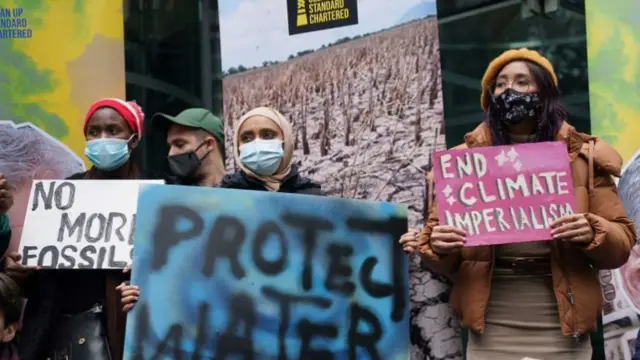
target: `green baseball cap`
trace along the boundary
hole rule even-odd
[[[173,123],[185,126],[204,130],[212,134],[217,141],[223,145],[225,142],[224,125],[222,120],[206,109],[200,108],[191,108],[183,111],[176,116],[171,116],[166,114],[160,113],[155,114],[154,117],[163,118]]]

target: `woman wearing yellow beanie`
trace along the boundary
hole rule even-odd
[[[462,229],[439,225],[435,203],[425,226],[417,240],[406,234],[401,241],[407,251],[417,250],[425,261],[436,269],[456,275],[450,303],[460,317],[463,327],[471,330],[466,352],[468,360],[511,360],[524,358],[590,360],[592,351],[588,333],[596,329],[596,321],[602,309],[603,301],[597,270],[617,268],[625,263],[635,242],[635,230],[619,200],[612,176],[619,176],[622,162],[616,151],[605,143],[589,135],[578,132],[567,123],[568,114],[561,104],[557,78],[550,62],[534,50],[521,49],[507,51],[490,63],[482,80],[481,106],[487,116],[481,125],[466,135],[460,148],[547,141],[561,141],[567,144],[577,203],[577,214],[562,217],[551,225],[553,241],[529,242],[493,246],[463,247],[465,234]]]

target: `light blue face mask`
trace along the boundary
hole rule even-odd
[[[128,145],[130,140],[117,139],[113,138],[101,138],[99,139],[91,140],[86,143],[85,154],[91,163],[98,169],[106,171],[114,170],[125,164],[130,159],[130,154]]]
[[[275,139],[269,140],[257,139],[249,143],[244,144],[239,147],[240,153],[240,160],[242,164],[257,175],[266,176],[274,174],[278,168],[281,160],[284,154],[283,148],[281,140]]]

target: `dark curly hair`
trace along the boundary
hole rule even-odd
[[[568,113],[561,103],[561,94],[559,89],[555,84],[551,76],[547,71],[537,64],[526,60],[522,60],[526,65],[531,73],[533,78],[537,85],[539,91],[538,93],[542,101],[542,107],[538,116],[538,125],[536,131],[536,142],[553,141],[557,132],[560,128],[562,124],[568,117]],[[505,145],[510,143],[506,126],[500,118],[496,111],[493,101],[491,101],[486,113],[485,120],[491,131],[492,141],[492,145]],[[488,91],[493,95],[493,86]]]

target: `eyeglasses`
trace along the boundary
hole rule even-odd
[[[490,92],[493,94],[497,93],[501,93],[507,89],[510,88],[516,91],[524,93],[530,92],[528,91],[535,86],[532,80],[528,79],[517,79],[513,81],[500,80],[496,80],[489,88]]]

